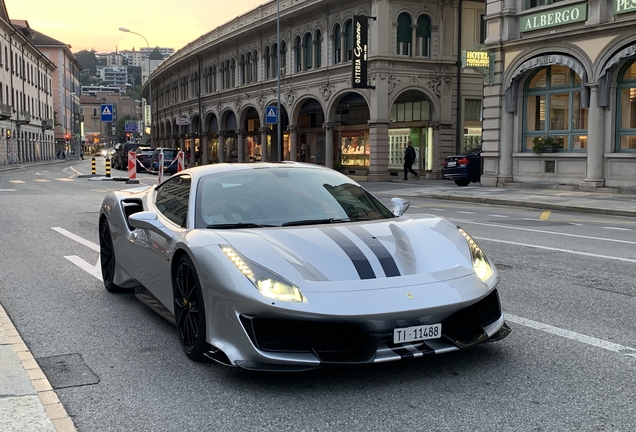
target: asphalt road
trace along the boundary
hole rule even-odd
[[[67,358],[80,359],[79,363],[51,372],[50,381],[63,382],[56,392],[80,431],[190,431],[194,430],[263,431],[631,431],[636,430],[636,319],[636,219],[459,203],[412,199],[411,213],[433,213],[453,220],[473,235],[501,270],[500,296],[513,333],[503,341],[466,351],[421,359],[363,367],[334,368],[304,373],[278,374],[247,372],[210,363],[192,364],[181,351],[173,326],[152,312],[129,294],[109,295],[94,273],[98,257],[97,219],[100,202],[108,190],[131,187],[122,182],[96,181],[75,177],[77,172],[90,173],[90,161],[81,161],[70,168],[71,163],[0,173],[0,301],[40,364]],[[140,175],[141,183],[155,184],[155,176]],[[392,194],[384,194],[378,185],[378,196],[386,203]]]

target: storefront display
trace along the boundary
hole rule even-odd
[[[389,129],[389,169],[403,169],[404,157],[408,141],[411,141],[416,153],[416,158],[413,166],[417,169],[421,169],[420,158],[420,150],[421,152],[420,140],[421,128],[402,128],[398,129]]]
[[[369,135],[368,131],[341,131],[341,144],[342,166],[349,166],[368,167],[370,164],[369,154],[370,155]]]

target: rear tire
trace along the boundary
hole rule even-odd
[[[109,225],[107,221],[103,220],[100,225],[99,233],[100,245],[100,260],[102,275],[102,277],[106,290],[110,292],[120,292],[124,290],[113,282],[116,266],[116,261],[113,243]]]
[[[470,181],[471,180],[465,179],[459,179],[454,181],[457,186],[465,186],[469,185]]]
[[[210,349],[206,341],[206,321],[204,303],[199,279],[192,260],[187,255],[183,255],[178,262],[173,279],[174,307],[174,313],[178,336],[185,354],[192,360],[198,362],[205,360],[204,354]]]

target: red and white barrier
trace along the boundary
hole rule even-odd
[[[128,154],[128,176],[129,180],[138,178],[136,176],[136,172],[137,160],[135,151],[129,151]]]
[[[184,153],[183,151],[179,151],[177,157],[177,172],[184,170]]]
[[[163,181],[164,167],[164,155],[162,150],[159,155],[158,177],[159,184],[160,183]]]

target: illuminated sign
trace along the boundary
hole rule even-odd
[[[616,14],[620,14],[628,12],[636,11],[636,0],[614,0],[614,13]]]
[[[478,51],[465,51],[465,59],[463,55],[463,67],[490,67],[490,56],[488,52]]]
[[[354,36],[354,41],[352,65],[352,88],[370,88],[367,83],[368,69],[368,17],[361,15],[355,15],[353,20]]]
[[[144,125],[147,126],[151,126],[151,106],[149,105],[145,105],[144,108]]]
[[[546,28],[579,22],[587,20],[587,2],[557,9],[551,9],[544,12],[523,16],[520,20],[520,32],[526,32]],[[625,0],[628,1],[635,1],[633,0]]]

